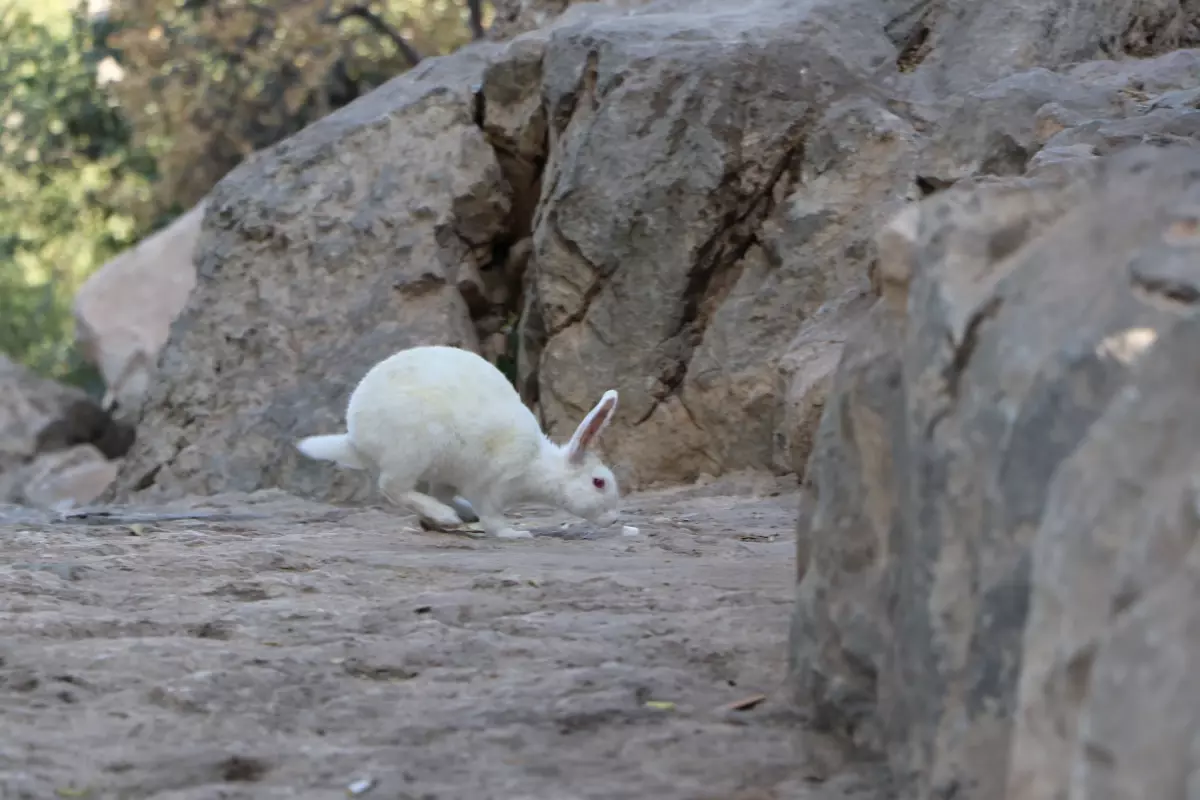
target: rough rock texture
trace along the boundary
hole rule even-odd
[[[1180,0],[1104,0],[1100,2],[1076,2],[1066,6],[1059,0],[1005,0],[1001,2],[978,3],[967,0],[884,0],[893,12],[888,30],[905,44],[905,67],[914,70],[920,89],[939,96],[969,90],[1022,69],[1057,66],[1087,59],[1152,56],[1183,47],[1195,47],[1200,41],[1193,7]]]
[[[179,489],[203,493],[278,484],[346,500],[367,490],[361,474],[343,473],[301,458],[291,443],[301,435],[339,429],[349,391],[372,364],[397,349],[425,342],[477,348],[476,332],[458,283],[461,272],[490,257],[496,235],[504,229],[511,202],[497,159],[476,122],[473,93],[495,45],[480,44],[460,51],[454,58],[434,59],[235,169],[210,194],[197,256],[198,284],[173,330],[140,427],[143,432],[117,482],[122,493],[153,487],[163,494]]]
[[[1196,403],[1200,392],[1200,321],[1193,312],[1171,325],[1130,329],[1112,341],[1111,353],[1131,360],[1131,378],[1098,419],[1076,451],[1060,466],[1047,494],[1046,510],[1032,553],[1032,592],[1018,697],[1009,797],[1015,800],[1067,797],[1190,797],[1196,793],[1197,737],[1200,727],[1200,512],[1197,508],[1200,440]],[[1177,285],[1200,291],[1200,272],[1193,253],[1199,244],[1192,205],[1167,223],[1165,241],[1151,242],[1142,254],[1172,272]],[[1188,205],[1200,200],[1200,185],[1193,176],[1184,192]],[[1171,226],[1182,221],[1189,230],[1180,239],[1171,236]],[[1180,199],[1178,187],[1166,197]]]
[[[533,237],[538,296],[548,338],[539,365],[541,409],[549,429],[562,435],[605,388],[621,390],[621,411],[608,437],[610,455],[626,466],[635,483],[681,480],[737,468],[789,468],[795,459],[784,447],[785,390],[778,365],[807,318],[849,290],[865,285],[867,245],[874,226],[903,200],[913,180],[914,136],[910,126],[865,93],[866,75],[895,56],[876,8],[862,4],[761,2],[735,8],[722,4],[644,17],[633,14],[558,29],[544,57],[551,148]]]
[[[324,800],[347,796],[352,783],[375,782],[364,798],[470,800],[604,800],[651,797],[663,800],[872,800],[886,795],[876,776],[858,770],[830,737],[799,732],[803,712],[789,705],[781,675],[792,587],[787,555],[796,499],[784,482],[726,483],[632,498],[627,520],[641,532],[633,538],[532,511],[527,521],[538,536],[518,543],[427,533],[392,510],[331,508],[273,492],[212,498],[155,509],[108,507],[105,514],[66,517],[0,509],[5,559],[0,568],[0,796],[13,800],[61,797],[260,800]]]
[[[20,481],[23,485],[17,499],[31,506],[61,510],[73,507],[89,505],[105,491],[116,477],[121,462],[106,459],[104,454],[92,444],[82,444],[63,450],[41,454],[26,467]]]
[[[40,376],[0,355],[0,502],[31,502],[30,498],[50,499],[51,504],[67,501],[85,503],[95,499],[114,477],[116,465],[105,460],[123,457],[132,441],[132,427],[115,421],[81,391]],[[79,445],[107,465],[101,470],[109,475],[95,491],[96,478],[83,480],[73,463],[63,462],[57,453]],[[39,485],[54,483],[58,488],[49,494],[29,485],[35,478]],[[63,472],[75,472],[74,476],[59,475]]]
[[[82,391],[42,377],[0,354],[0,474],[29,458],[38,451],[37,436],[46,425],[62,417],[71,404],[86,397]]]
[[[1017,73],[961,94],[950,96],[922,113],[939,121],[931,126],[928,143],[922,150],[918,172],[922,180],[936,188],[979,175],[1016,176],[1024,174],[1034,160],[1052,155],[1058,160],[1103,155],[1146,140],[1156,141],[1195,138],[1200,114],[1178,95],[1200,82],[1200,50],[1181,50],[1153,59],[1142,60],[1086,62],[1056,72],[1042,68]]]
[[[1192,320],[1200,287],[1194,252],[1200,239],[1200,145],[1127,150],[1071,177],[1024,179],[948,190],[921,203],[912,245],[882,266],[888,289],[846,345],[810,464],[811,515],[801,526],[802,579],[793,627],[793,671],[801,697],[829,725],[888,758],[911,796],[997,798],[1183,796],[1191,737],[1200,727],[1200,705],[1171,702],[1196,687],[1195,579],[1185,562],[1197,532],[1189,472],[1195,427],[1184,408],[1197,380],[1190,371],[1200,332]],[[894,301],[907,284],[907,303]]]
[[[151,383],[158,354],[167,341],[170,327],[184,307],[196,281],[193,259],[206,203],[201,202],[167,226],[102,266],[80,286],[74,301],[77,339],[85,356],[99,368],[109,390],[107,406],[122,419],[136,420]]]
[[[620,389],[622,406],[602,445],[627,487],[746,469],[799,472],[808,459],[815,423],[844,335],[828,335],[878,275],[870,238],[905,202],[953,184],[1029,174],[1052,179],[1087,171],[1087,161],[1137,141],[1187,139],[1200,132],[1193,91],[1200,74],[1198,53],[1184,49],[1155,58],[1058,64],[1128,40],[1137,24],[1154,33],[1150,54],[1191,36],[1169,9],[1131,3],[1055,16],[1050,0],[1019,0],[982,7],[889,0],[765,0],[733,5],[715,0],[660,0],[646,6],[576,3],[548,24],[505,43],[487,42],[425,64],[237,169],[215,190],[200,247],[201,285],[169,343],[140,444],[118,482],[118,496],[282,487],[325,499],[363,499],[370,482],[299,458],[290,443],[300,434],[337,430],[347,393],[373,361],[410,343],[439,341],[475,348],[508,372],[553,436],[565,437],[606,388]],[[981,27],[1012,18],[1013,35],[981,37]],[[538,25],[541,4],[504,7]]]
[[[142,427],[144,434],[119,481],[118,496],[280,486],[312,496],[343,500],[364,497],[367,481],[300,460],[290,443],[298,435],[337,429],[350,388],[373,361],[409,343],[440,341],[478,349],[512,372],[553,436],[565,437],[606,388],[621,390],[621,408],[603,443],[628,487],[750,468],[787,472],[804,462],[821,392],[841,339],[805,340],[805,321],[823,319],[865,290],[871,232],[911,193],[917,134],[872,88],[869,77],[896,57],[881,8],[869,2],[799,4],[770,0],[743,5],[669,0],[623,14],[605,6],[576,5],[553,24],[504,44],[481,44],[427,63],[237,169],[213,191],[200,247],[200,285],[172,335]],[[802,358],[791,350],[796,342],[814,352]]]

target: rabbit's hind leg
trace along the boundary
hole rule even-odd
[[[463,523],[473,523],[479,521],[479,517],[470,503],[457,493],[454,487],[446,484],[432,484],[429,494],[444,504],[454,509]]]
[[[419,481],[416,485],[416,491],[429,495],[443,504],[452,508],[464,523],[471,523],[478,522],[478,517],[470,503],[457,493],[456,489],[449,484],[427,481]]]
[[[378,484],[381,492],[390,502],[410,510],[428,527],[438,530],[450,531],[461,526],[462,521],[455,509],[431,495],[416,491],[417,479],[403,470],[385,469],[381,472]]]

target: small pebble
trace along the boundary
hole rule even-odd
[[[637,536],[641,533],[638,527],[627,525],[622,526],[622,536]]]
[[[375,787],[376,783],[374,779],[369,778],[356,781],[350,784],[347,788],[348,794],[352,796],[358,796],[366,793]]]

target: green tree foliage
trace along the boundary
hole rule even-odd
[[[54,0],[16,0],[24,4],[0,12],[0,350],[45,374],[81,383],[88,374],[74,350],[71,300],[87,274],[205,196],[218,180],[250,153],[275,143],[430,56],[448,52],[482,35],[487,21],[482,0],[126,0],[113,0],[109,17],[90,22],[83,3],[56,23],[45,7]]]
[[[80,7],[59,25],[35,21],[27,11],[10,9],[0,15],[0,350],[43,373],[81,383],[87,374],[73,348],[73,326],[70,307],[75,288],[95,267],[132,244],[146,231],[139,221],[148,215],[154,164],[147,154],[132,145],[132,133],[112,96],[100,84],[97,71],[108,53],[96,44],[96,33]]]
[[[414,65],[424,56],[446,53],[482,34],[484,19],[479,0],[385,0],[357,3],[340,0],[114,0],[114,17],[121,30],[110,39],[119,49],[126,74],[116,89],[140,143],[155,154],[161,177],[158,188],[160,208],[173,203],[187,208],[203,197],[220,178],[252,152],[275,143]]]

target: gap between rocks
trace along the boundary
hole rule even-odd
[[[551,111],[544,99],[522,122],[522,130],[497,132],[489,126],[488,78],[486,73],[474,92],[474,121],[494,153],[510,191],[511,208],[505,228],[492,239],[490,256],[475,269],[460,270],[456,285],[467,304],[480,344],[481,353],[505,372],[528,406],[539,411],[538,362],[546,339],[583,320],[605,284],[605,275],[562,230],[554,211],[540,215],[546,169],[551,155],[551,125],[560,136],[581,107],[594,111],[604,100],[597,93],[597,53],[588,53],[574,91],[551,120]],[[798,122],[763,184],[750,193],[739,192],[733,171],[714,196],[713,208],[726,209],[706,242],[700,248],[688,276],[680,319],[661,344],[673,352],[658,380],[653,406],[633,426],[647,422],[659,405],[680,394],[694,350],[702,340],[712,314],[739,279],[745,255],[759,240],[759,231],[778,203],[799,181],[799,165],[804,159],[807,136],[824,107],[810,111]],[[578,312],[552,330],[545,327],[536,288],[536,264],[530,264],[533,228],[544,224],[565,251],[588,267],[595,278],[583,296]],[[510,139],[538,129],[537,147],[531,152]],[[541,81],[544,53],[536,62],[537,81]]]
[[[479,341],[481,354],[505,373],[528,406],[537,408],[537,358],[523,345],[525,340],[537,338],[541,318],[529,264],[532,247],[531,237],[536,211],[541,202],[543,176],[549,153],[549,139],[546,104],[541,101],[517,135],[542,128],[533,152],[523,152],[519,142],[510,142],[488,128],[488,103],[485,92],[489,76],[486,71],[480,83],[474,90],[473,121],[493,151],[510,194],[510,208],[505,226],[490,242],[490,254],[474,269],[460,269],[455,283],[467,306]],[[540,86],[542,61],[539,57],[535,72]]]

